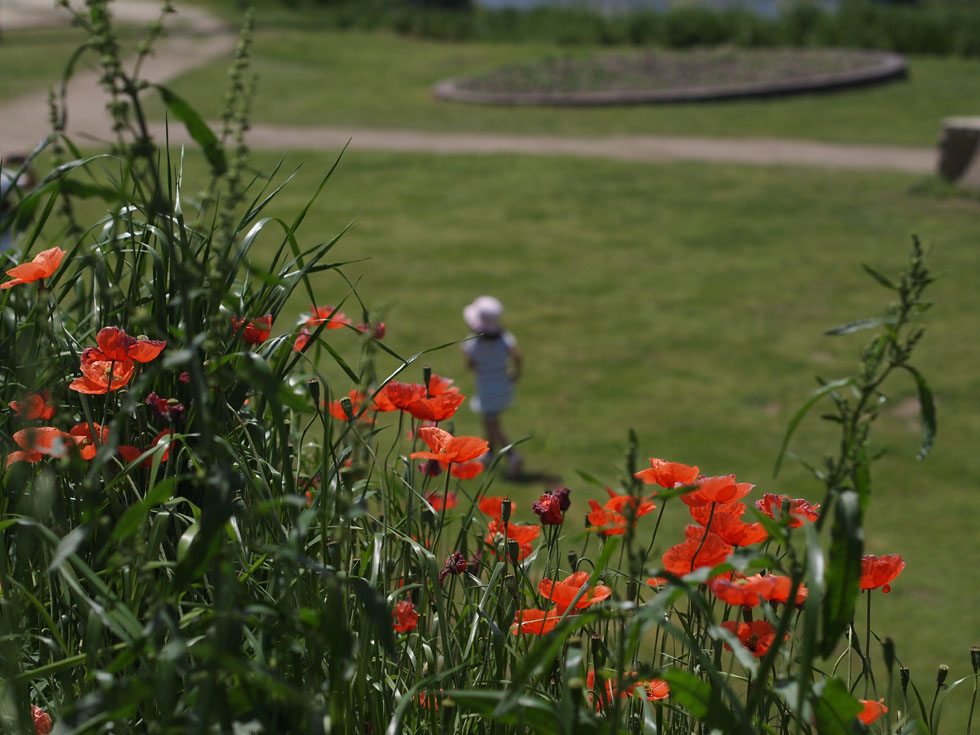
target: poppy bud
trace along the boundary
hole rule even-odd
[[[512,502],[509,498],[505,498],[501,503],[501,524],[506,527],[508,524],[511,516]]]
[[[909,684],[910,678],[910,671],[909,667],[905,666],[900,666],[900,680],[903,696],[907,696],[907,689]]]
[[[592,653],[594,664],[594,668],[597,670],[604,666],[606,659],[606,652],[601,637],[598,635],[592,635]]]
[[[631,601],[635,601],[637,597],[638,591],[638,586],[635,580],[628,580],[626,584],[626,594],[627,600]]]
[[[320,401],[320,385],[318,379],[309,379],[307,382],[307,388],[313,402],[314,406],[318,406]]]
[[[939,666],[937,674],[937,687],[943,687],[944,683],[948,676],[949,670],[949,666],[944,664]]]
[[[578,555],[574,550],[570,550],[567,555],[568,561],[571,569],[575,571],[577,567]]]
[[[886,637],[882,642],[883,655],[886,666],[890,675],[894,666],[895,658],[895,645],[893,639]]]
[[[972,667],[975,674],[980,673],[980,646],[972,646],[970,649]]]
[[[426,387],[426,397],[431,399],[430,384],[432,372],[430,365],[423,368],[423,382]]]
[[[512,564],[516,566],[518,564],[520,557],[520,543],[515,539],[508,539],[507,544],[507,548],[508,556]]]
[[[353,405],[350,398],[347,396],[345,396],[340,399],[340,403],[344,413],[348,421],[352,421],[354,418]]]
[[[564,513],[570,506],[570,496],[571,490],[565,487],[561,487],[552,490],[550,493],[558,499],[560,510]]]
[[[507,574],[504,578],[504,585],[516,601],[519,597],[519,592],[515,575],[511,574]]]

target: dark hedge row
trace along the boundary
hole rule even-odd
[[[660,45],[675,48],[703,45],[731,44],[741,46],[822,46],[882,49],[905,53],[980,56],[980,6],[961,4],[934,6],[871,3],[866,0],[845,0],[839,13],[829,13],[803,3],[778,18],[764,18],[743,10],[717,11],[703,8],[685,7],[662,13],[641,11],[609,15],[582,9],[540,8],[526,11],[439,7],[401,0],[305,0],[321,7],[332,26],[363,29],[389,28],[401,33],[442,40],[539,40],[573,43]]]

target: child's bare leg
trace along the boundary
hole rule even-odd
[[[490,444],[490,448],[492,452],[497,453],[505,447],[508,443],[506,436],[503,432],[499,416],[495,415],[491,416],[484,414],[483,420],[486,437]]]

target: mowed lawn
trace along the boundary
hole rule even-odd
[[[431,97],[431,87],[445,77],[485,72],[499,66],[588,51],[540,42],[510,43],[442,42],[377,33],[317,31],[314,13],[303,29],[295,28],[305,16],[293,16],[287,27],[258,24],[252,58],[259,91],[252,119],[265,123],[383,128],[400,127],[440,131],[462,131],[587,136],[643,134],[739,137],[773,137],[928,146],[937,143],[944,116],[972,114],[971,101],[980,97],[980,60],[916,57],[910,59],[910,79],[871,88],[752,101],[699,104],[591,108],[498,107],[441,101]],[[213,91],[225,89],[229,58],[174,79],[171,85],[212,119],[221,113],[222,97]],[[155,106],[156,114],[162,118],[162,106]]]
[[[887,455],[876,464],[866,543],[868,553],[902,553],[909,564],[890,595],[875,600],[876,631],[899,641],[898,653],[927,691],[939,663],[950,664],[956,677],[968,673],[968,648],[980,638],[977,614],[980,573],[975,562],[980,464],[977,454],[980,343],[980,255],[974,246],[978,204],[916,193],[917,178],[888,175],[683,164],[657,166],[559,159],[378,154],[349,152],[301,231],[305,243],[330,238],[351,219],[356,224],[332,252],[336,261],[368,260],[343,267],[362,299],[386,319],[389,346],[405,355],[466,336],[460,309],[484,291],[500,296],[527,362],[516,405],[505,416],[512,437],[531,437],[523,447],[529,470],[545,477],[522,485],[498,480],[493,489],[519,499],[518,519],[531,521],[530,501],[557,481],[572,488],[574,526],[602,491],[577,475],[579,469],[615,487],[624,474],[622,459],[629,427],[639,432],[641,458],[656,456],[699,465],[706,474],[736,473],[739,480],[757,483],[756,497],[770,490],[820,501],[821,487],[792,460],[778,480],[772,480],[772,464],[788,420],[815,387],[814,375],[834,379],[853,369],[868,333],[835,339],[821,334],[829,326],[878,313],[891,299],[860,270],[863,262],[893,273],[905,259],[913,232],[922,236],[938,276],[917,363],[935,388],[940,426],[936,449],[924,463],[914,459],[919,437],[912,384],[905,376],[894,376],[874,435]],[[295,212],[331,160],[327,154],[291,154],[286,165],[303,160],[303,167],[275,204],[276,213]],[[420,357],[401,377],[419,381],[423,363],[472,391],[458,347]],[[792,447],[812,463],[835,450],[834,435],[816,410]],[[327,273],[316,282],[320,304],[337,304],[351,292],[343,278]],[[686,510],[678,503],[668,511],[657,554],[679,538]],[[354,365],[359,357],[355,333],[329,332],[330,342]],[[287,333],[307,304],[301,297],[276,322],[273,334]],[[479,419],[463,405],[454,422],[457,433],[479,433]],[[951,701],[950,724],[966,716],[962,692]],[[331,371],[334,395],[352,387],[335,369]],[[350,297],[341,309],[358,321],[356,301]]]

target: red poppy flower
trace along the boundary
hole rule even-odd
[[[302,352],[308,343],[312,335],[312,334],[306,327],[302,327],[299,331],[292,347],[293,351],[298,352]]]
[[[22,462],[35,463],[40,461],[44,457],[41,453],[31,450],[19,450],[10,453],[7,456],[5,464],[5,469],[9,469],[10,466],[18,462]]]
[[[465,398],[461,393],[449,391],[429,398],[422,398],[409,406],[406,410],[416,419],[432,421],[442,421],[452,417]]]
[[[486,440],[473,436],[454,437],[449,433],[437,427],[424,427],[419,430],[419,435],[432,451],[425,451],[415,452],[410,455],[410,459],[434,459],[443,464],[456,463],[464,463],[477,458],[488,450],[489,445]]]
[[[321,324],[325,324],[327,329],[339,329],[352,324],[352,320],[334,307],[329,305],[322,307],[311,305],[311,314],[305,321],[306,325],[317,326]]]
[[[352,415],[356,417],[362,406],[367,400],[367,396],[356,389],[352,389],[348,395],[351,405]],[[327,408],[329,415],[336,419],[347,422],[348,418],[343,406],[342,399],[338,399],[327,404]]]
[[[379,323],[357,324],[356,329],[363,334],[369,334],[374,339],[382,339],[386,333],[386,326],[384,322],[377,322]]]
[[[313,326],[325,324],[327,329],[339,329],[352,324],[351,319],[346,316],[341,312],[336,310],[331,306],[319,307],[311,305],[312,315],[306,319],[305,324]]]
[[[49,735],[52,730],[52,721],[49,715],[40,708],[34,705],[31,706],[32,713],[32,717],[35,735]]]
[[[588,571],[579,571],[570,575],[557,583],[545,577],[539,584],[538,589],[543,598],[554,603],[559,614],[569,607],[572,601],[581,589],[587,586],[591,576]],[[603,585],[596,585],[592,590],[585,592],[575,605],[575,609],[583,609],[608,598],[611,594],[611,589]]]
[[[525,634],[542,635],[551,631],[556,627],[561,618],[562,614],[553,609],[546,611],[538,609],[525,609],[516,611],[514,622],[510,630],[513,635]]]
[[[414,605],[411,601],[403,600],[397,603],[393,611],[394,622],[393,627],[395,631],[403,633],[415,630],[418,624],[419,616]]]
[[[733,547],[726,543],[717,535],[709,531],[705,536],[691,538],[682,543],[669,548],[662,557],[662,562],[665,570],[677,576],[683,576],[701,567],[713,567],[724,562],[733,551]]]
[[[887,554],[880,557],[872,555],[866,555],[861,558],[861,568],[860,589],[874,589],[881,586],[884,593],[891,591],[890,582],[894,580],[904,568],[905,562],[900,554]]]
[[[792,579],[783,575],[769,574],[761,578],[758,587],[759,593],[762,598],[769,601],[787,603],[792,587]],[[795,600],[797,606],[801,605],[807,600],[808,590],[801,583],[797,590]]]
[[[597,676],[595,670],[590,670],[587,675],[586,684],[590,694],[590,698],[596,710],[607,705],[616,695],[616,682],[611,678],[599,677],[601,689],[597,689]],[[634,684],[629,684],[624,691],[619,692],[620,698],[624,698],[633,691]]]
[[[532,505],[532,512],[539,516],[542,525],[561,525],[563,522],[563,514],[561,510],[559,498],[549,493],[545,493],[536,501]]]
[[[649,680],[637,681],[636,684],[643,687],[646,693],[646,699],[649,701],[659,701],[665,699],[669,696],[670,692],[669,684],[665,680],[659,679],[653,679]]]
[[[384,399],[391,403],[395,407],[402,410],[407,410],[412,404],[426,397],[426,391],[425,386],[417,383],[404,383],[393,380],[387,383],[383,389]],[[376,399],[381,398],[380,392]]]
[[[158,434],[146,449],[141,449],[133,446],[123,445],[116,447],[119,453],[127,463],[133,462],[146,451],[153,448],[165,441],[171,441],[174,431],[171,427]],[[154,454],[151,454],[142,461],[141,466],[148,467],[152,466]],[[169,445],[164,451],[161,459],[161,463],[167,461],[169,457]]]
[[[97,348],[87,348],[83,353],[82,362],[99,361],[115,361],[119,362],[132,361],[146,363],[158,357],[166,345],[166,341],[135,338],[127,335],[125,331],[116,327],[106,327],[99,331],[96,336]]]
[[[636,508],[635,517],[638,518],[651,512],[657,507],[649,498],[639,498],[631,496],[627,494],[617,494],[611,487],[605,487],[611,499],[604,504],[604,509],[626,516],[624,509],[627,505]]]
[[[539,537],[541,530],[541,526],[536,524],[522,524],[508,523],[507,528],[507,540],[513,539],[519,543],[519,552],[518,561],[525,559],[533,551],[531,541]],[[497,520],[492,520],[488,525],[488,534],[485,541],[488,545],[494,548],[503,538],[503,525]]]
[[[635,477],[648,484],[656,484],[669,489],[679,484],[684,485],[693,483],[698,476],[699,468],[655,458],[649,458],[652,467],[635,473]]]
[[[738,502],[733,503],[697,505],[688,507],[692,516],[701,526],[709,528],[711,532],[716,533],[726,542],[734,546],[742,547],[761,542],[769,536],[762,523],[746,523],[740,520],[746,509],[745,504]]]
[[[74,438],[69,434],[54,427],[33,427],[15,432],[13,438],[16,443],[29,453],[34,453],[56,457],[67,456],[75,442]]]
[[[469,462],[453,464],[451,468],[451,475],[459,479],[471,479],[481,474],[484,469],[484,465],[478,461],[471,461]]]
[[[98,444],[104,444],[108,437],[109,431],[108,427],[103,427],[98,424],[94,424],[95,436],[92,432],[93,425],[86,422],[82,422],[74,426],[69,432],[80,450],[81,457],[86,460],[92,459],[95,455],[97,451],[96,440],[96,434],[98,437]]]
[[[764,620],[757,620],[750,623],[740,623],[736,621],[725,621],[720,625],[736,635],[744,647],[751,652],[754,657],[761,658],[766,654],[773,643],[775,638],[775,630],[769,622]],[[727,651],[732,649],[725,644]]]
[[[819,516],[820,504],[812,504],[804,499],[793,499],[786,495],[766,493],[761,500],[755,502],[756,508],[773,519],[780,520],[782,516],[782,507],[784,502],[789,501],[789,527],[794,528],[802,526],[805,521],[814,522]]]
[[[729,503],[739,500],[751,491],[754,485],[747,483],[735,483],[735,474],[723,476],[709,477],[700,476],[695,481],[697,489],[681,496],[683,501],[690,506],[701,505],[709,503]]]
[[[271,333],[272,319],[272,315],[267,315],[246,321],[245,318],[231,317],[231,323],[236,334],[238,334],[243,341],[249,344],[258,344],[267,340]]]
[[[119,390],[127,384],[135,372],[135,363],[132,359],[124,360],[87,359],[86,352],[90,356],[95,353],[89,353],[89,348],[83,354],[80,368],[83,376],[72,381],[68,388],[84,394],[95,395],[107,394],[110,390]]]
[[[432,492],[426,496],[426,500],[436,512],[441,512],[445,509],[447,510],[457,506],[458,504],[457,498],[454,492],[450,491],[444,495],[442,493]]]
[[[486,496],[478,500],[478,507],[481,512],[499,522],[502,512],[502,502],[507,498],[500,496]],[[518,508],[516,504],[512,502],[511,507],[512,512]]]
[[[862,711],[857,716],[860,721],[866,725],[870,725],[888,712],[888,708],[884,706],[884,698],[877,701],[869,700],[858,700],[863,707]]]
[[[745,578],[728,579],[723,575],[710,580],[707,585],[717,598],[730,605],[748,607],[760,605],[759,583],[762,578],[760,574]]]
[[[439,376],[433,373],[430,377],[428,385],[428,396],[438,396],[448,392],[458,393],[459,389],[453,386],[454,380]]]
[[[664,586],[670,582],[667,578],[659,577],[651,577],[646,580],[646,584],[652,587],[659,588]]]
[[[38,253],[32,261],[18,265],[6,271],[7,275],[12,276],[13,280],[0,284],[0,289],[8,289],[16,285],[34,282],[51,276],[58,268],[66,252],[56,247]]]
[[[18,414],[19,418],[26,420],[47,420],[52,418],[55,413],[55,407],[50,404],[50,395],[49,391],[45,390],[38,394],[29,394],[23,402],[11,401],[8,405],[14,413]]]
[[[649,701],[658,701],[667,698],[670,692],[668,683],[660,678],[650,680],[638,680],[626,685],[625,689],[619,694],[620,698],[624,698],[635,691],[636,687],[641,687],[644,691],[645,698]],[[587,687],[592,693],[592,700],[596,709],[600,709],[599,697],[594,696],[601,693],[596,688],[596,675],[594,671],[590,671],[587,676]],[[616,683],[613,679],[604,679],[605,694],[601,697],[604,704],[608,704],[615,695]],[[635,676],[637,672],[630,672],[629,676]]]

